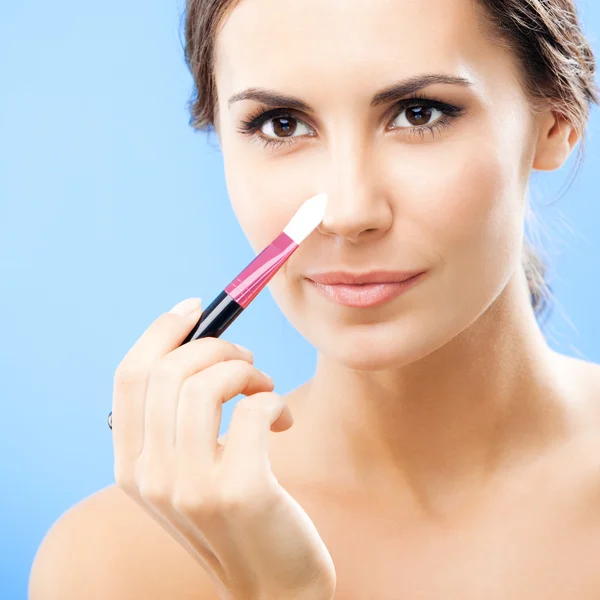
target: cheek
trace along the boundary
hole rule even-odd
[[[439,144],[435,151],[411,154],[404,172],[412,175],[396,182],[393,189],[400,190],[398,215],[405,218],[416,230],[411,234],[423,241],[434,258],[446,262],[458,259],[470,261],[484,260],[491,250],[496,253],[502,247],[513,248],[518,242],[523,220],[524,200],[524,185],[515,174],[521,172],[517,165],[521,158],[517,156],[502,156],[495,145],[489,141],[476,143],[471,139],[462,143]]]
[[[247,238],[256,253],[260,251],[278,235],[292,216],[294,208],[292,203],[294,199],[286,190],[290,185],[285,185],[288,179],[276,169],[267,169],[248,160],[248,153],[240,152],[240,160],[236,160],[236,151],[226,151],[224,163],[228,194],[235,214]],[[282,190],[281,194],[277,194],[277,190]]]

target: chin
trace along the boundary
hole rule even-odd
[[[274,295],[279,307],[297,331],[325,358],[349,369],[360,371],[379,371],[404,367],[430,356],[442,348],[469,327],[485,309],[489,299],[480,297],[462,298],[460,303],[433,304],[425,300],[411,303],[410,307],[396,311],[384,307],[378,312],[380,320],[375,320],[372,313],[370,322],[360,321],[356,315],[343,315],[332,309],[322,311],[318,305],[308,306],[297,301],[300,296],[279,288]]]
[[[316,328],[304,334],[322,355],[341,364],[350,369],[364,371],[376,371],[403,367],[419,360],[434,352],[445,344],[453,335],[441,336],[440,331],[431,320],[423,322],[416,319],[404,320],[400,322],[386,322],[338,327],[328,332],[326,326]]]

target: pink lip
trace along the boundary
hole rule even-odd
[[[343,273],[339,272],[314,275],[307,277],[308,281],[321,293],[328,298],[344,306],[365,308],[377,305],[388,301],[400,295],[412,287],[421,280],[425,272],[421,271],[405,272],[379,272],[360,274]]]

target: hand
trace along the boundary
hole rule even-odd
[[[332,599],[337,578],[332,559],[312,521],[293,497],[279,485],[271,469],[268,457],[268,431],[284,431],[293,425],[292,415],[280,396],[273,392],[273,381],[253,366],[253,355],[247,350],[221,339],[203,338],[180,345],[201,315],[200,306],[187,316],[169,311],[155,320],[124,357],[115,372],[113,402],[113,431],[116,483],[190,552],[207,571],[223,597],[238,600]],[[221,420],[222,404],[239,394],[245,394],[235,407],[225,445],[217,439]],[[173,312],[190,305],[191,299],[174,307]]]

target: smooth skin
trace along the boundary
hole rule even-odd
[[[242,0],[227,17],[217,37],[218,134],[232,207],[256,251],[271,241],[305,199],[324,190],[330,198],[325,219],[272,280],[270,290],[288,319],[319,352],[315,377],[289,394],[280,397],[243,352],[223,340],[203,341],[174,349],[187,332],[182,317],[160,316],[116,371],[114,403],[115,475],[117,483],[80,502],[57,521],[41,545],[31,573],[30,600],[112,599],[255,598],[327,597],[335,579],[334,599],[595,600],[600,594],[600,367],[551,351],[535,319],[520,261],[530,172],[561,168],[579,140],[579,132],[548,105],[532,106],[519,81],[519,66],[508,49],[490,39],[472,0],[343,0]],[[423,281],[401,296],[377,308],[344,308],[318,294],[305,277],[325,271],[415,270],[428,271]],[[419,90],[418,97],[459,107],[451,119],[430,114],[436,130],[416,130],[397,101],[372,105],[371,98],[389,85],[429,74],[443,74],[468,80],[468,84],[435,83]],[[238,128],[265,106],[251,98],[229,103],[231,97],[250,87],[268,88],[303,100],[312,110],[294,110],[293,132],[280,146],[264,146],[282,129],[274,116],[250,136]],[[237,404],[223,448],[217,441],[221,404],[241,392],[248,395]],[[265,531],[266,506],[283,508]],[[308,579],[318,583],[306,596]]]

